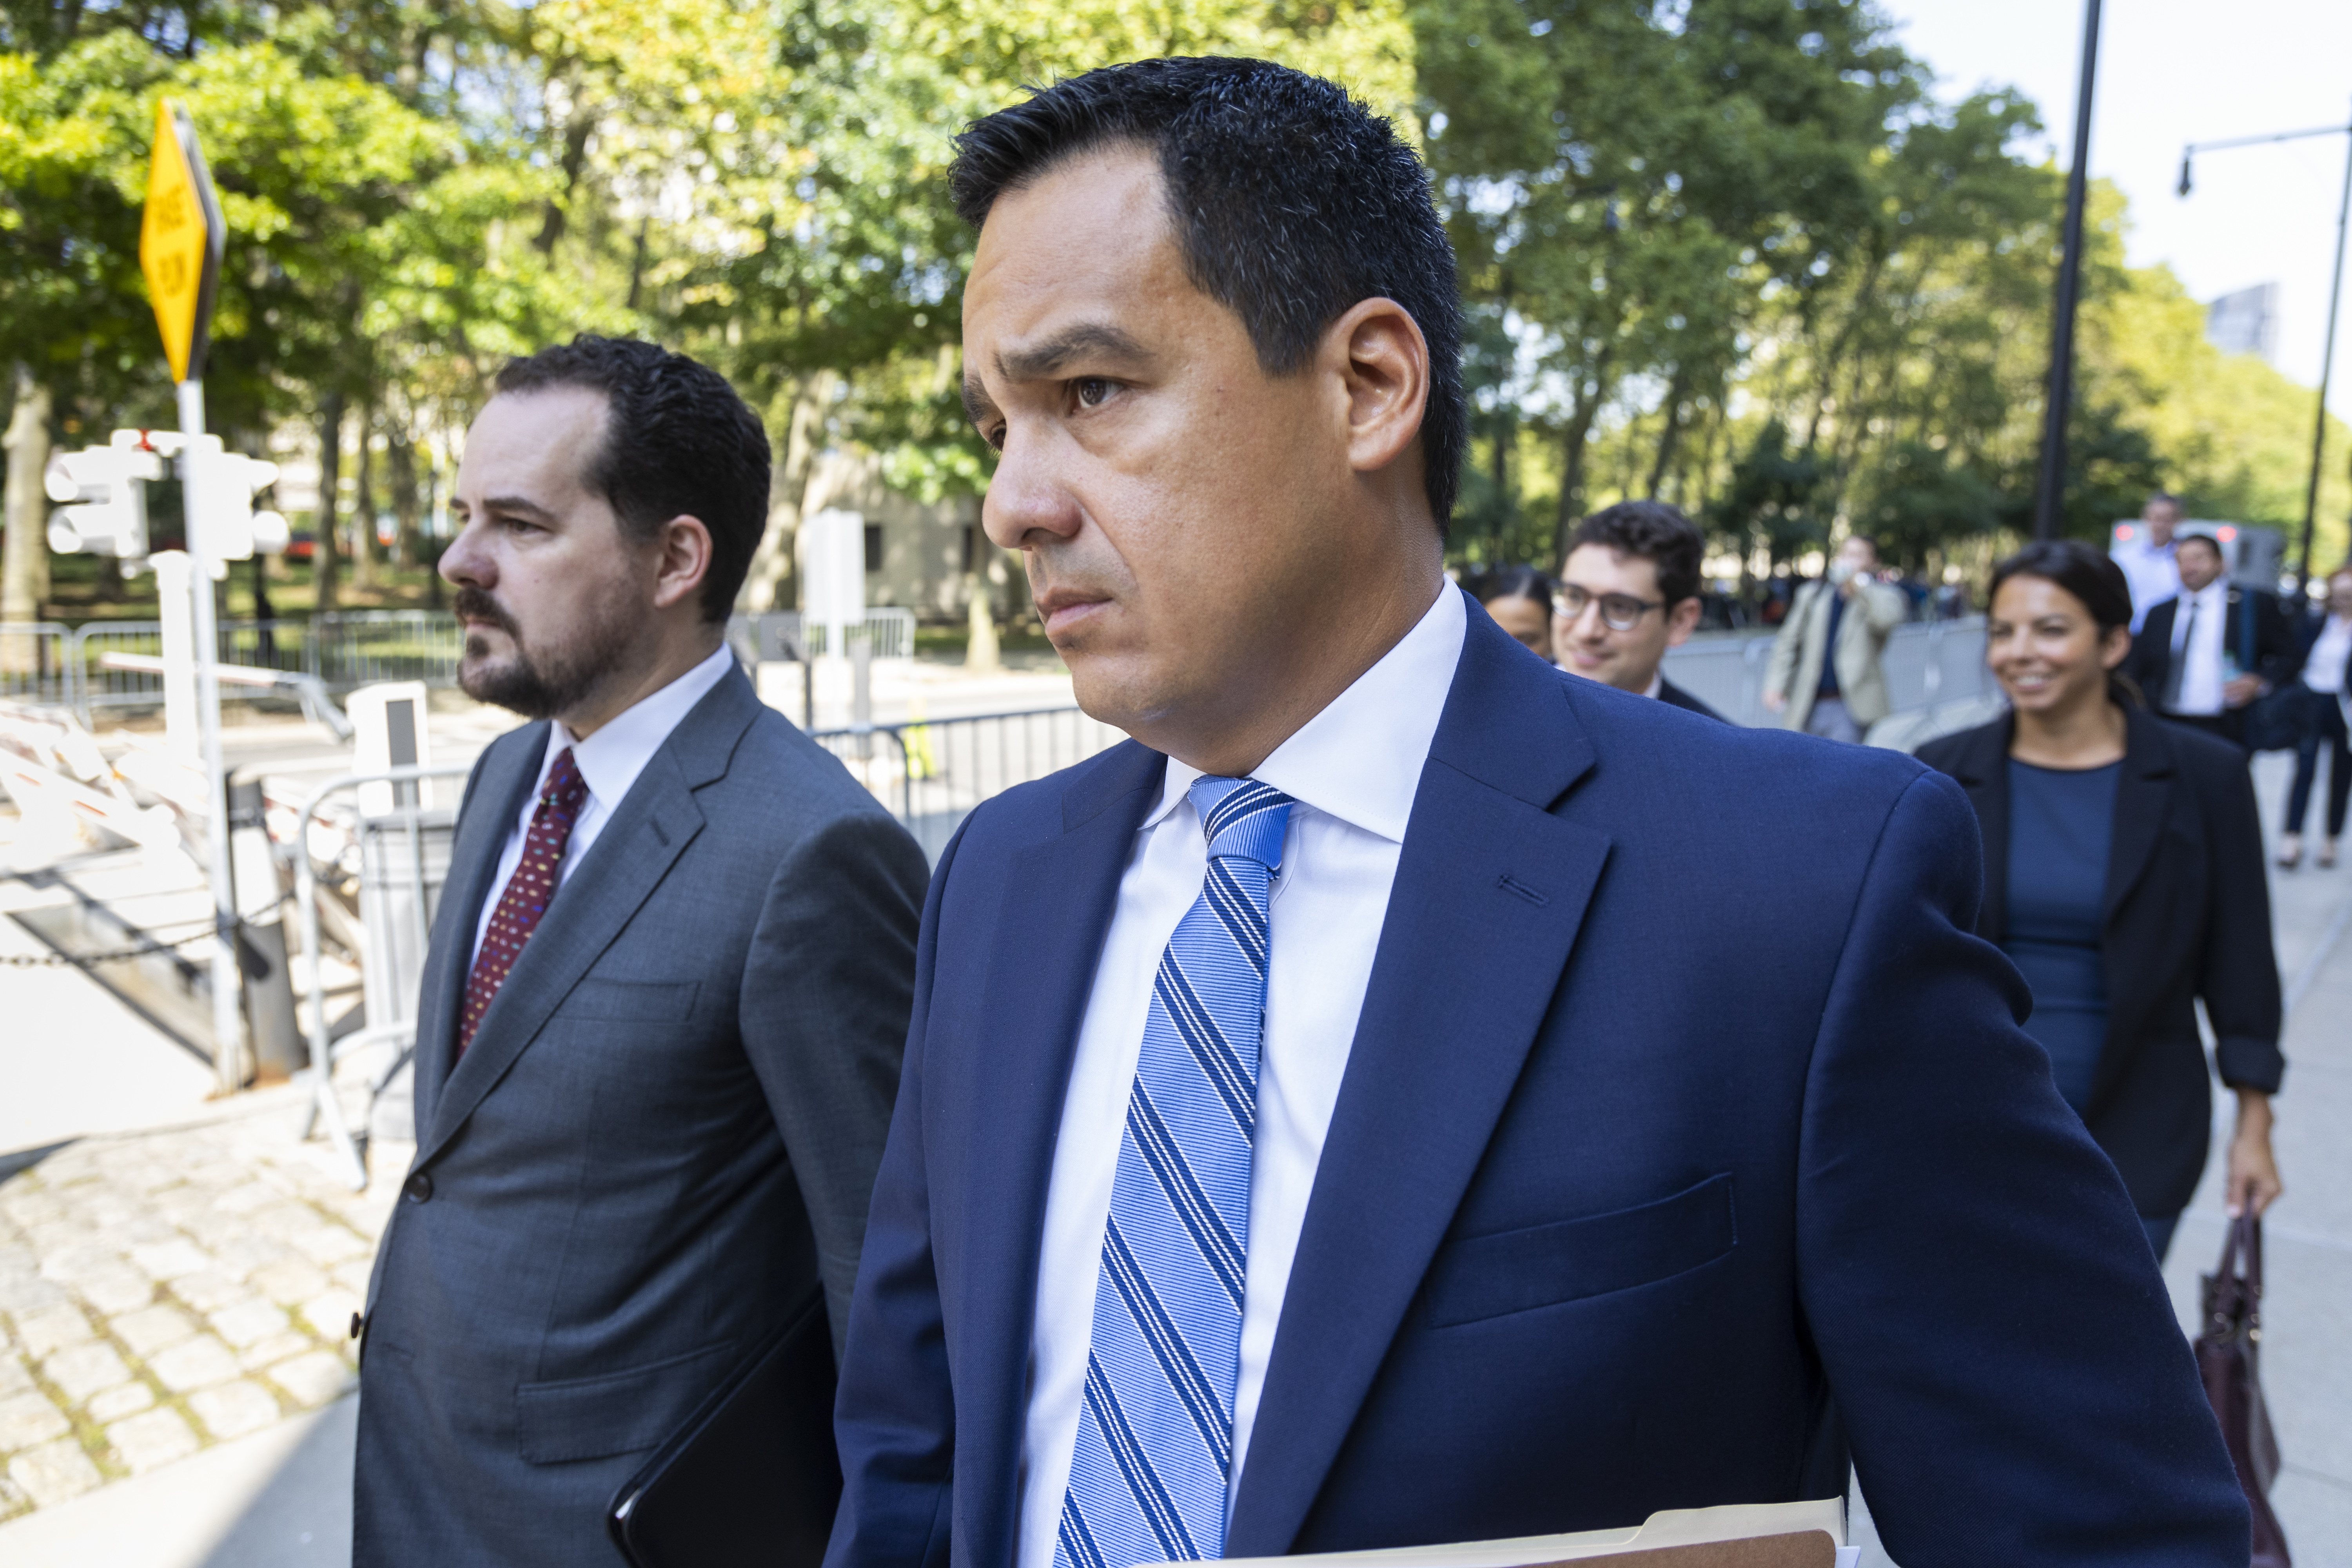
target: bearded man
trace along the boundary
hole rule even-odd
[[[422,984],[415,1071],[418,1149],[380,1250],[364,1317],[354,1560],[356,1564],[617,1564],[603,1516],[616,1489],[782,1326],[823,1307],[838,1346],[900,1065],[927,870],[920,850],[836,762],[762,704],[723,642],[724,620],[766,522],[771,454],[761,423],[719,374],[649,343],[585,337],[509,363],[467,438],[453,506],[462,528],[439,562],[466,631],[463,689],[533,721],[490,745],[469,777]]]

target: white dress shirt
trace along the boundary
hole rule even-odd
[[[507,837],[491,889],[478,915],[474,952],[476,957],[503,893],[520,861],[531,821],[554,759],[569,745],[589,795],[573,824],[558,871],[558,889],[571,876],[644,768],[686,715],[723,678],[735,656],[725,643],[691,669],[624,710],[584,740],[575,740],[561,721],[552,721],[536,784],[522,802]]]
[[[1463,596],[1448,584],[1414,628],[1349,689],[1276,750],[1252,775],[1294,797],[1270,903],[1270,965],[1260,1064],[1230,1490],[1241,1475],[1306,1209],[1356,1029],[1415,793],[1461,653],[1466,626]],[[1119,1147],[1157,968],[1178,922],[1201,894],[1207,867],[1203,827],[1186,794],[1201,772],[1171,758],[1160,801],[1137,833],[1081,1027],[1048,1187],[1030,1363],[1016,1568],[1050,1568],[1076,1438],[1099,1268]]]
[[[2210,716],[2221,714],[2225,709],[2223,659],[2228,622],[2227,578],[2217,578],[2199,593],[2179,595],[2171,632],[2171,657],[2177,665],[2182,661],[2178,700],[2167,710],[2179,714]]]
[[[2114,548],[2110,555],[2125,574],[2133,603],[2132,632],[2138,633],[2149,610],[2156,605],[2181,594],[2182,590],[2172,545],[2157,546],[2147,541],[2143,528],[2133,540]]]
[[[2348,658],[2352,659],[2352,619],[2331,614],[2305,659],[2302,682],[2315,692],[2344,695],[2344,679]]]

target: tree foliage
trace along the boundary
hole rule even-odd
[[[1460,560],[1552,559],[1577,518],[1619,496],[1663,494],[1704,519],[1750,574],[1803,558],[1844,529],[1870,529],[1905,565],[1933,573],[2015,531],[2032,487],[2062,180],[2021,152],[2039,128],[2033,105],[2007,91],[1939,104],[1867,0],[1015,0],[988,8],[933,0],[373,0],[368,6],[10,0],[0,10],[0,383],[45,388],[61,432],[169,419],[169,393],[135,260],[140,203],[156,100],[184,98],[202,130],[231,232],[208,386],[215,424],[247,435],[307,421],[339,452],[352,426],[408,519],[506,356],[583,330],[640,331],[713,362],[765,413],[778,449],[775,524],[751,591],[755,605],[789,598],[792,525],[815,455],[848,444],[878,452],[890,482],[924,499],[980,489],[991,470],[957,404],[960,289],[972,244],[942,196],[954,132],[1035,83],[1123,58],[1194,51],[1260,54],[1338,78],[1425,147],[1463,268],[1476,450],[1452,537]],[[2122,203],[2104,189],[2094,205],[2068,526],[2093,534],[2161,482],[2206,514],[2277,524],[2299,519],[2312,397],[2259,362],[2219,355],[2170,274],[2124,266]],[[2352,489],[2332,466],[2321,558],[2340,557]]]

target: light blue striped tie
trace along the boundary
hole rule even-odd
[[[1159,966],[1118,1162],[1097,1293],[1080,1426],[1057,1532],[1055,1568],[1133,1568],[1134,1564],[1223,1556],[1244,1282],[1256,1091],[1268,963],[1270,879],[1278,868],[1290,797],[1256,780],[1202,776],[1189,790],[1209,841],[1204,889],[1176,928]]]

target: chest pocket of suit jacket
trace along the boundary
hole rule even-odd
[[[1666,1198],[1626,1209],[1458,1240],[1440,1251],[1427,1284],[1429,1324],[1433,1328],[1462,1324],[1623,1290],[1686,1272],[1728,1253],[1736,1243],[1732,1176],[1722,1173]]]
[[[574,1021],[653,1023],[683,1021],[691,1015],[698,991],[698,982],[635,982],[593,978],[584,979],[575,985],[557,1010],[557,1016]]]

